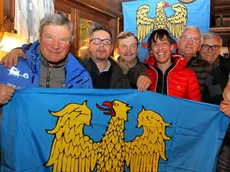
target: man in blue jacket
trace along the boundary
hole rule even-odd
[[[39,87],[48,88],[92,88],[92,81],[90,76],[86,69],[80,65],[77,59],[70,53],[69,54],[70,47],[74,37],[74,29],[73,25],[68,18],[62,15],[58,14],[52,14],[43,18],[40,23],[39,34],[39,40],[31,44],[22,46],[22,51],[26,54],[26,58],[19,58],[18,65],[10,68],[5,67],[4,65],[0,65],[0,105],[6,104],[10,99],[16,89],[29,88]]]

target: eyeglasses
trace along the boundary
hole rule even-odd
[[[185,41],[190,41],[190,40],[197,43],[200,42],[200,38],[195,37],[183,36],[181,37],[180,38]]]
[[[111,45],[112,43],[113,42],[109,39],[103,39],[97,38],[93,38],[89,41],[96,45],[98,45],[102,43],[105,45]]]
[[[204,50],[209,50],[210,47],[211,49],[216,51],[217,50],[221,47],[218,45],[211,45],[211,46],[207,44],[203,44],[202,47]]]

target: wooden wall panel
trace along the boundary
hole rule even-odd
[[[117,35],[121,30],[120,28],[121,26],[121,22],[120,18],[122,17],[121,8],[121,4],[120,0],[55,0],[55,8],[57,11],[61,11],[67,13],[70,17],[72,22],[73,22],[75,29],[75,38],[71,48],[71,52],[76,56],[77,56],[79,48],[80,32],[80,18],[82,18],[93,21],[102,25],[104,25],[111,29],[113,36],[113,41],[115,42]]]

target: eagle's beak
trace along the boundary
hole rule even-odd
[[[167,2],[164,2],[163,8],[171,7],[169,6],[171,5]]]
[[[113,108],[113,104],[111,102],[107,101],[105,101],[105,103],[104,101],[102,105],[108,107],[106,108],[102,107],[98,104],[96,104],[97,108],[98,108],[103,111],[104,111],[104,114],[107,115],[111,115],[113,118],[115,116],[115,112]]]

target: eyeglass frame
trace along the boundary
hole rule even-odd
[[[202,49],[206,50],[210,50],[208,49],[211,48],[211,50],[217,51],[220,47],[219,45],[212,45],[204,44],[200,47],[202,47]],[[206,48],[203,47],[206,46]],[[215,47],[217,48],[214,48]]]
[[[201,39],[196,37],[190,37],[186,35],[184,35],[179,38],[185,40],[183,41],[188,41],[192,40],[193,42],[197,43],[201,42]]]
[[[103,39],[97,38],[93,38],[88,42],[91,42],[95,45],[101,45],[99,44],[103,43],[103,45],[112,45],[112,40],[110,39]],[[98,40],[99,42],[98,43],[94,42],[94,40]],[[105,41],[110,41],[110,43],[105,43]]]

